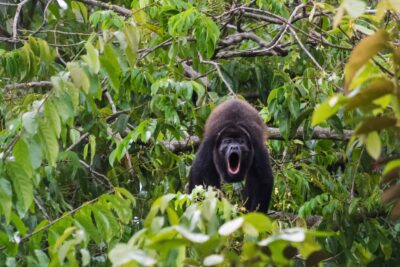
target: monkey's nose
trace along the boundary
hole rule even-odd
[[[230,149],[232,152],[235,151],[239,151],[239,146],[231,146]]]

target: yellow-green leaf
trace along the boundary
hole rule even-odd
[[[39,124],[39,134],[42,146],[42,149],[47,160],[49,164],[50,165],[54,166],[56,162],[58,155],[59,149],[59,145],[57,140],[55,131],[51,128],[49,124],[43,121]]]
[[[30,153],[28,145],[21,139],[19,139],[15,145],[13,149],[13,154],[15,158],[15,161],[23,168],[26,173],[30,176],[33,174],[32,162],[30,157]]]
[[[10,219],[12,207],[12,190],[11,185],[9,181],[3,178],[0,178],[0,210],[5,217],[6,223],[7,225],[10,221]]]
[[[96,151],[96,137],[94,135],[90,135],[89,137],[90,151],[90,161],[92,165],[93,161]]]
[[[362,15],[364,12],[366,8],[366,3],[360,0],[345,0],[343,3],[343,5],[348,14],[353,18],[356,18]]]
[[[56,134],[57,138],[59,138],[61,131],[61,124],[59,115],[56,107],[53,103],[52,101],[46,101],[44,105],[44,112],[47,120],[50,125]]]
[[[316,107],[313,113],[312,122],[312,126],[314,126],[323,122],[336,113],[339,109],[342,103],[346,101],[347,97],[336,95],[327,100]]]
[[[374,100],[379,98],[387,94],[391,94],[394,90],[394,86],[392,82],[385,79],[381,79],[372,82],[364,88],[361,89],[358,93],[353,96],[351,96],[345,106],[345,110],[351,110],[358,107],[369,104]]]
[[[125,42],[126,40],[127,47],[125,51],[127,55],[127,59],[130,65],[133,66],[135,65],[138,47],[139,45],[140,34],[137,28],[137,27],[132,24],[127,24],[122,30],[125,37]]]
[[[394,169],[396,168],[400,168],[400,159],[396,159],[391,161],[386,165],[384,169],[383,174],[384,175],[388,173]]]
[[[87,51],[87,55],[81,57],[85,60],[85,61],[91,68],[93,72],[97,74],[99,71],[100,67],[99,54],[97,49],[89,42],[88,41],[85,45],[85,47]]]
[[[379,135],[376,131],[368,133],[368,134],[365,140],[366,149],[369,154],[372,157],[377,160],[379,157],[381,153],[381,141]]]
[[[81,88],[87,95],[89,92],[90,84],[89,79],[86,74],[84,70],[80,67],[78,63],[74,62],[71,62],[67,64],[68,71],[69,69],[71,76],[71,77],[75,85],[79,88]]]
[[[12,182],[14,190],[16,194],[18,201],[19,206],[24,212],[28,210],[31,205],[33,201],[33,184],[30,176],[21,165],[16,162],[9,162],[7,165],[7,172]]]
[[[350,86],[352,80],[360,68],[380,50],[388,45],[389,36],[386,31],[382,30],[378,30],[374,35],[367,37],[360,41],[358,45],[355,47],[351,53],[349,61],[345,68],[345,90],[348,90]]]
[[[354,133],[358,135],[362,134],[366,134],[373,131],[380,131],[380,130],[395,126],[397,122],[396,118],[392,117],[384,116],[380,117],[371,117],[363,120],[357,127]]]

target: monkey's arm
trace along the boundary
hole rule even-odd
[[[254,146],[254,155],[255,155],[253,163],[248,173],[246,181],[245,191],[247,200],[246,203],[246,210],[253,211],[257,210],[261,212],[267,213],[273,187],[273,180],[272,169],[270,163],[268,152],[262,143]]]
[[[213,159],[213,152],[214,146],[212,140],[204,140],[201,144],[196,154],[196,156],[191,168],[189,175],[189,192],[191,192],[196,185],[213,186],[219,188],[220,186],[220,179],[217,171],[214,164]]]

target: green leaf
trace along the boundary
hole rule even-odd
[[[243,217],[239,217],[237,218],[232,220],[225,223],[219,228],[218,233],[222,236],[227,236],[231,234],[237,230],[243,225],[244,219]]]
[[[12,212],[11,216],[11,220],[12,224],[16,227],[17,230],[23,237],[26,236],[28,229],[28,228],[24,223],[22,220],[16,213]]]
[[[204,15],[200,15],[196,21],[196,29],[195,33],[196,37],[196,43],[199,50],[205,57],[210,58],[213,56],[216,46],[220,36],[220,32],[219,28],[215,22],[211,19]]]
[[[93,45],[89,42],[88,41],[85,45],[85,47],[87,51],[87,55],[83,56],[82,57],[85,62],[89,65],[93,72],[97,74],[99,71],[100,67],[99,54],[97,49],[95,49]]]
[[[83,18],[86,23],[88,20],[88,13],[86,7],[83,3],[76,1],[71,1],[71,8],[77,12],[74,12],[74,13],[78,22],[80,20]]]
[[[347,99],[347,98],[343,96],[335,95],[316,107],[313,114],[312,121],[312,126],[316,126],[316,125],[321,123],[324,122],[338,111],[342,103],[344,103]]]
[[[88,206],[81,209],[75,214],[74,218],[81,229],[83,228],[90,238],[94,240],[97,244],[100,244],[101,240],[100,234],[97,229],[92,220],[92,210],[90,206]]]
[[[113,190],[115,190],[115,194],[119,197],[125,200],[125,199],[130,201],[130,203],[134,206],[136,206],[136,200],[134,196],[127,190],[125,188],[119,187],[117,187]]]
[[[192,242],[197,243],[203,243],[209,240],[210,237],[207,235],[199,233],[193,233],[186,229],[181,226],[177,225],[179,226],[175,226],[175,230],[180,233],[183,237]]]
[[[58,114],[57,109],[53,103],[54,102],[48,101],[46,101],[44,105],[44,112],[47,119],[51,127],[54,131],[56,133],[56,137],[58,138],[60,137],[61,129],[61,125],[60,118]]]
[[[35,134],[37,129],[37,116],[36,118],[37,112],[35,111],[30,111],[32,112],[27,112],[22,115],[22,124],[24,128],[27,132],[31,134]]]
[[[41,142],[43,154],[44,154],[48,162],[51,166],[55,166],[57,160],[59,149],[59,145],[57,140],[55,131],[50,127],[50,125],[43,121],[41,121],[39,125],[39,135]]]
[[[18,203],[20,208],[25,212],[29,209],[33,201],[33,184],[31,178],[25,170],[21,165],[15,162],[9,162],[7,165],[7,172],[13,185],[15,193],[18,199]]]
[[[0,209],[6,220],[5,221],[6,225],[9,224],[11,216],[12,204],[12,190],[11,185],[9,181],[3,178],[0,178]]]
[[[120,72],[121,72],[119,67],[117,68],[114,67],[108,58],[104,57],[101,57],[100,59],[102,67],[107,74],[112,89],[117,93],[119,92],[120,86],[120,82],[119,78]]]
[[[15,158],[15,160],[24,170],[29,176],[32,176],[33,174],[32,161],[31,161],[29,148],[23,139],[19,139],[15,145],[13,149],[13,153]]]
[[[179,218],[177,214],[174,209],[168,207],[167,210],[167,212],[170,224],[173,225],[178,225],[179,223]]]
[[[109,258],[113,265],[114,266],[128,266],[127,264],[133,261],[139,263],[140,265],[147,266],[151,266],[156,264],[156,260],[150,256],[146,255],[146,253],[141,250],[134,248],[132,248],[125,244],[118,244],[110,251],[109,256]]]
[[[397,160],[393,160],[388,163],[385,167],[383,173],[383,175],[385,175],[391,171],[392,170],[396,168],[400,168],[400,159],[395,159]]]
[[[365,11],[366,7],[366,3],[360,0],[346,0],[343,2],[343,6],[347,12],[352,18],[356,18],[362,15]]]
[[[43,156],[40,144],[39,143],[40,140],[39,139],[36,135],[34,139],[33,137],[30,141],[29,146],[30,157],[33,170],[34,169],[36,169],[40,167],[42,163],[43,158],[42,158]]]
[[[224,257],[222,255],[214,254],[206,257],[203,261],[203,265],[206,266],[212,266],[220,264],[222,264],[224,260]]]
[[[90,261],[90,254],[88,250],[84,248],[82,249],[80,249],[81,256],[82,266],[84,266],[89,265]]]
[[[122,30],[122,31],[124,35],[127,47],[126,47],[125,51],[127,55],[127,59],[131,67],[135,66],[140,37],[140,33],[136,26],[130,23],[129,23],[125,25],[125,26]]]
[[[376,131],[368,133],[368,134],[365,140],[366,148],[368,153],[376,160],[378,159],[381,153],[381,141],[379,135]]]
[[[90,154],[90,161],[92,165],[93,161],[93,160],[96,153],[96,137],[93,135],[89,135]]]
[[[353,50],[350,55],[350,59],[345,68],[345,90],[349,90],[351,82],[361,67],[379,51],[388,45],[389,35],[383,30],[378,30],[374,35],[366,37],[361,41],[358,44]]]
[[[290,228],[282,231],[282,233],[276,234],[269,237],[259,242],[258,243],[259,246],[267,246],[273,242],[281,240],[292,242],[302,242],[306,239],[305,230],[301,228]]]
[[[74,83],[77,87],[82,89],[85,94],[88,94],[89,92],[90,84],[89,79],[85,72],[80,66],[77,62],[69,62],[67,65],[67,67],[70,72],[71,77]]]
[[[93,209],[93,213],[98,230],[101,235],[103,240],[107,242],[108,242],[111,240],[112,236],[112,232],[110,223],[108,220],[106,215],[97,209]]]
[[[176,37],[182,35],[187,35],[188,30],[192,27],[196,19],[198,14],[197,10],[193,8],[189,8],[189,9],[171,17],[168,21],[168,30],[170,35],[174,37]]]
[[[247,223],[251,224],[253,226],[260,232],[271,231],[272,229],[272,223],[270,219],[265,215],[261,213],[253,212],[252,213],[246,214],[244,217],[244,222]]]

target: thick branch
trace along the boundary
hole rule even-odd
[[[326,139],[342,141],[346,141],[350,139],[353,133],[353,130],[344,130],[343,134],[338,133],[326,128],[316,127],[313,132],[311,139]],[[191,136],[185,140],[179,141],[162,142],[165,147],[175,153],[180,152],[186,151],[198,146],[201,141],[199,137],[195,136]],[[280,132],[281,131],[277,128],[268,127],[267,130],[268,139],[273,140],[284,140],[284,138]],[[291,139],[299,139],[304,140],[304,130],[301,126],[293,135],[288,138]]]
[[[132,11],[126,8],[116,5],[110,4],[95,0],[78,0],[81,2],[90,5],[103,8],[112,10],[126,17],[129,17],[133,15]]]
[[[243,57],[247,57],[268,56],[286,56],[288,53],[288,51],[284,49],[279,49],[277,52],[277,48],[280,46],[276,46],[274,50],[270,50],[269,48],[263,49],[257,49],[237,51],[221,51],[216,54],[215,58],[224,58]]]
[[[22,89],[34,87],[51,87],[52,85],[53,84],[49,81],[39,81],[35,82],[30,82],[24,83],[10,84],[5,86],[6,91],[7,90],[18,89]]]

